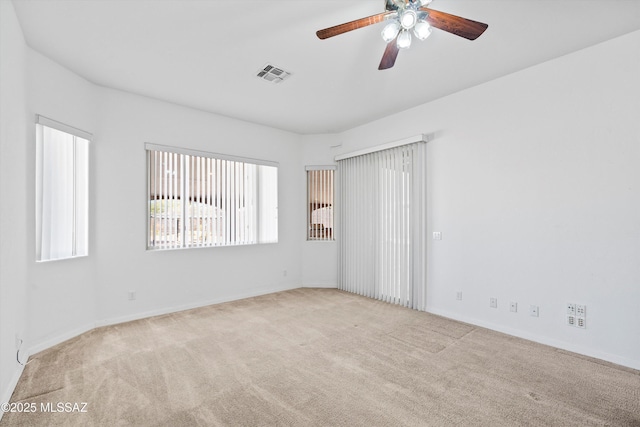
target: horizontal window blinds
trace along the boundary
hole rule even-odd
[[[160,151],[150,148],[167,147],[147,145],[148,167],[148,214],[149,228],[147,245],[149,249],[175,249],[189,247],[202,247],[236,245],[277,242],[278,229],[277,178],[277,167],[243,161],[216,158],[211,155],[194,155],[195,151],[181,149]]]
[[[426,310],[426,143],[419,142],[338,160],[338,171],[340,178],[340,200],[339,289],[421,310]]]

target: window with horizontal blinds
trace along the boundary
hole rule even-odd
[[[335,240],[334,235],[334,177],[335,167],[331,166],[307,166],[307,240],[324,241],[331,241]]]
[[[148,249],[169,249],[273,243],[278,241],[277,169],[276,163],[163,146],[147,144],[148,182]]]
[[[340,289],[420,310],[426,310],[426,145],[423,141],[338,160],[338,169],[340,176],[340,231],[338,280]]]
[[[36,261],[51,261],[88,255],[89,169],[89,146],[91,134],[68,125],[37,115],[36,120]]]

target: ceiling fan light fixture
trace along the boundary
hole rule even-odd
[[[405,29],[409,29],[413,28],[416,24],[417,20],[417,14],[415,10],[411,9],[406,9],[402,14],[400,17],[400,22],[401,26]]]
[[[429,37],[432,31],[431,27],[427,22],[423,21],[419,21],[415,26],[413,30],[414,33],[416,37],[420,40],[424,40]]]
[[[486,24],[424,7],[431,4],[431,0],[385,0],[385,11],[377,14],[365,17],[316,31],[317,37],[322,40],[385,21],[385,26],[380,34],[387,43],[378,70],[385,70],[393,67],[400,50],[410,48],[412,41],[412,31],[418,40],[423,40],[429,37],[431,30],[429,23],[433,24],[438,29],[469,40],[474,40],[481,36],[488,27]],[[395,34],[395,41],[392,39]]]
[[[386,43],[388,43],[395,39],[398,34],[400,30],[400,25],[397,21],[393,21],[386,25],[383,29],[381,34],[383,39]]]
[[[400,49],[407,49],[410,47],[412,40],[411,34],[410,32],[406,30],[402,30],[398,36],[397,39],[397,47]]]

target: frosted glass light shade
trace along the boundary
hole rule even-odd
[[[398,35],[397,42],[397,47],[400,49],[407,49],[410,47],[412,39],[409,31],[404,30]]]
[[[430,25],[427,22],[423,21],[419,21],[415,26],[413,30],[416,37],[420,40],[425,40],[430,35],[432,30]]]
[[[400,18],[400,23],[404,29],[410,29],[416,24],[418,17],[417,19],[417,14],[414,10],[410,9],[408,9],[403,12]]]
[[[400,29],[400,25],[397,21],[393,21],[385,26],[383,29],[381,34],[383,39],[386,43],[388,43],[395,39],[396,35],[397,36]]]

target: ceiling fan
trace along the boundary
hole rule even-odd
[[[384,21],[389,21],[382,31],[382,38],[388,43],[379,66],[379,70],[388,69],[394,66],[399,50],[409,48],[412,40],[411,31],[420,41],[425,39],[431,34],[431,26],[470,40],[475,40],[487,29],[488,25],[483,23],[431,9],[426,6],[433,0],[385,0],[385,12],[320,30],[316,32],[318,38],[325,39]]]

